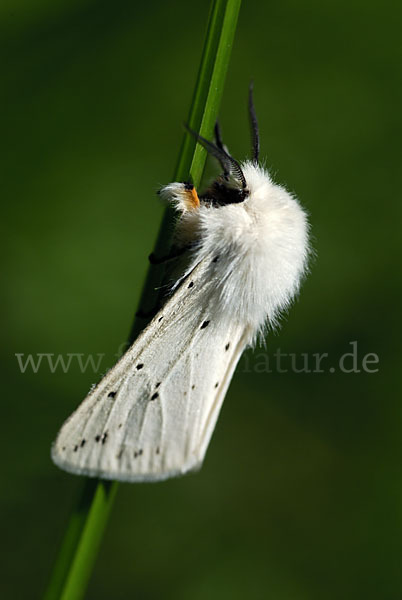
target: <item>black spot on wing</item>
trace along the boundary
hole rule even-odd
[[[161,322],[164,317],[162,316],[164,315],[160,316],[158,319],[158,322]]]
[[[227,343],[225,347],[225,351],[229,351],[228,350],[230,346],[230,342],[228,343]]]
[[[159,394],[160,393],[156,392],[151,396],[151,400],[154,400],[158,398],[159,396]]]
[[[204,321],[201,326],[200,329],[204,329],[209,325],[210,321],[208,320],[206,321]]]
[[[136,369],[139,370],[141,370],[144,366],[144,364],[142,363],[140,363],[136,365]]]
[[[158,388],[161,384],[161,382],[157,382],[159,383],[156,383],[155,388]]]
[[[219,384],[219,382],[216,382],[214,387],[217,388],[218,388]]]
[[[216,256],[212,261],[212,263],[217,263],[219,259],[219,256]]]
[[[188,286],[188,288],[194,287],[192,286],[194,285],[193,281],[191,281]]]
[[[86,441],[86,439],[82,439],[79,445],[75,445],[74,448],[74,452],[77,452],[79,448],[79,447],[83,447],[85,445]],[[63,449],[65,449],[64,447]]]
[[[101,440],[102,444],[106,444],[105,443],[108,437],[108,433],[109,432],[105,431],[102,436]]]
[[[115,397],[116,393],[117,392],[112,391],[110,393],[109,391],[108,397],[113,398]]]
[[[101,437],[99,434],[95,436],[95,441],[98,442],[100,441]]]

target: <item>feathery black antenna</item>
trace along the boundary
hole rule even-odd
[[[215,124],[215,126],[214,130],[216,146],[221,150],[223,150],[226,154],[226,151],[223,142],[221,132],[219,121],[217,120]],[[229,172],[221,162],[221,165],[224,171],[224,175],[225,179],[228,179],[230,174],[230,170]]]
[[[214,131],[216,144],[219,149],[225,150],[224,145],[222,139],[221,130],[220,125],[218,119],[215,124]]]
[[[251,81],[249,88],[249,113],[251,130],[252,152],[252,159],[257,165],[259,160],[260,146],[259,134],[258,121],[256,115],[253,98],[253,81]]]
[[[207,151],[218,159],[225,173],[231,173],[235,177],[241,181],[243,189],[247,189],[247,184],[239,163],[221,147],[209,141],[194,131],[186,124],[185,125],[186,129],[196,138],[198,142],[204,146]]]

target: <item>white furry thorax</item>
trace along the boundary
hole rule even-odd
[[[306,214],[295,197],[272,181],[267,171],[251,162],[243,162],[241,167],[247,183],[248,195],[243,202],[228,204],[216,207],[211,205],[205,197],[197,208],[190,207],[185,200],[184,184],[172,183],[161,190],[162,197],[171,201],[179,213],[175,242],[180,246],[192,245],[192,260],[188,272],[201,261],[209,261],[208,278],[214,281],[214,286],[205,286],[209,291],[205,302],[214,307],[217,318],[235,320],[250,329],[250,341],[263,332],[266,325],[275,325],[281,312],[287,309],[299,288],[302,277],[306,270],[309,251],[308,238],[308,224]]]

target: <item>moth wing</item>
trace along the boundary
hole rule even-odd
[[[106,375],[63,425],[52,448],[52,458],[59,467],[74,473],[126,481],[162,480],[195,469],[201,465],[234,370],[249,337],[249,333],[243,325],[214,320],[214,311],[210,301],[216,282],[206,274],[211,261],[204,259],[182,283],[160,311],[115,366]]]

